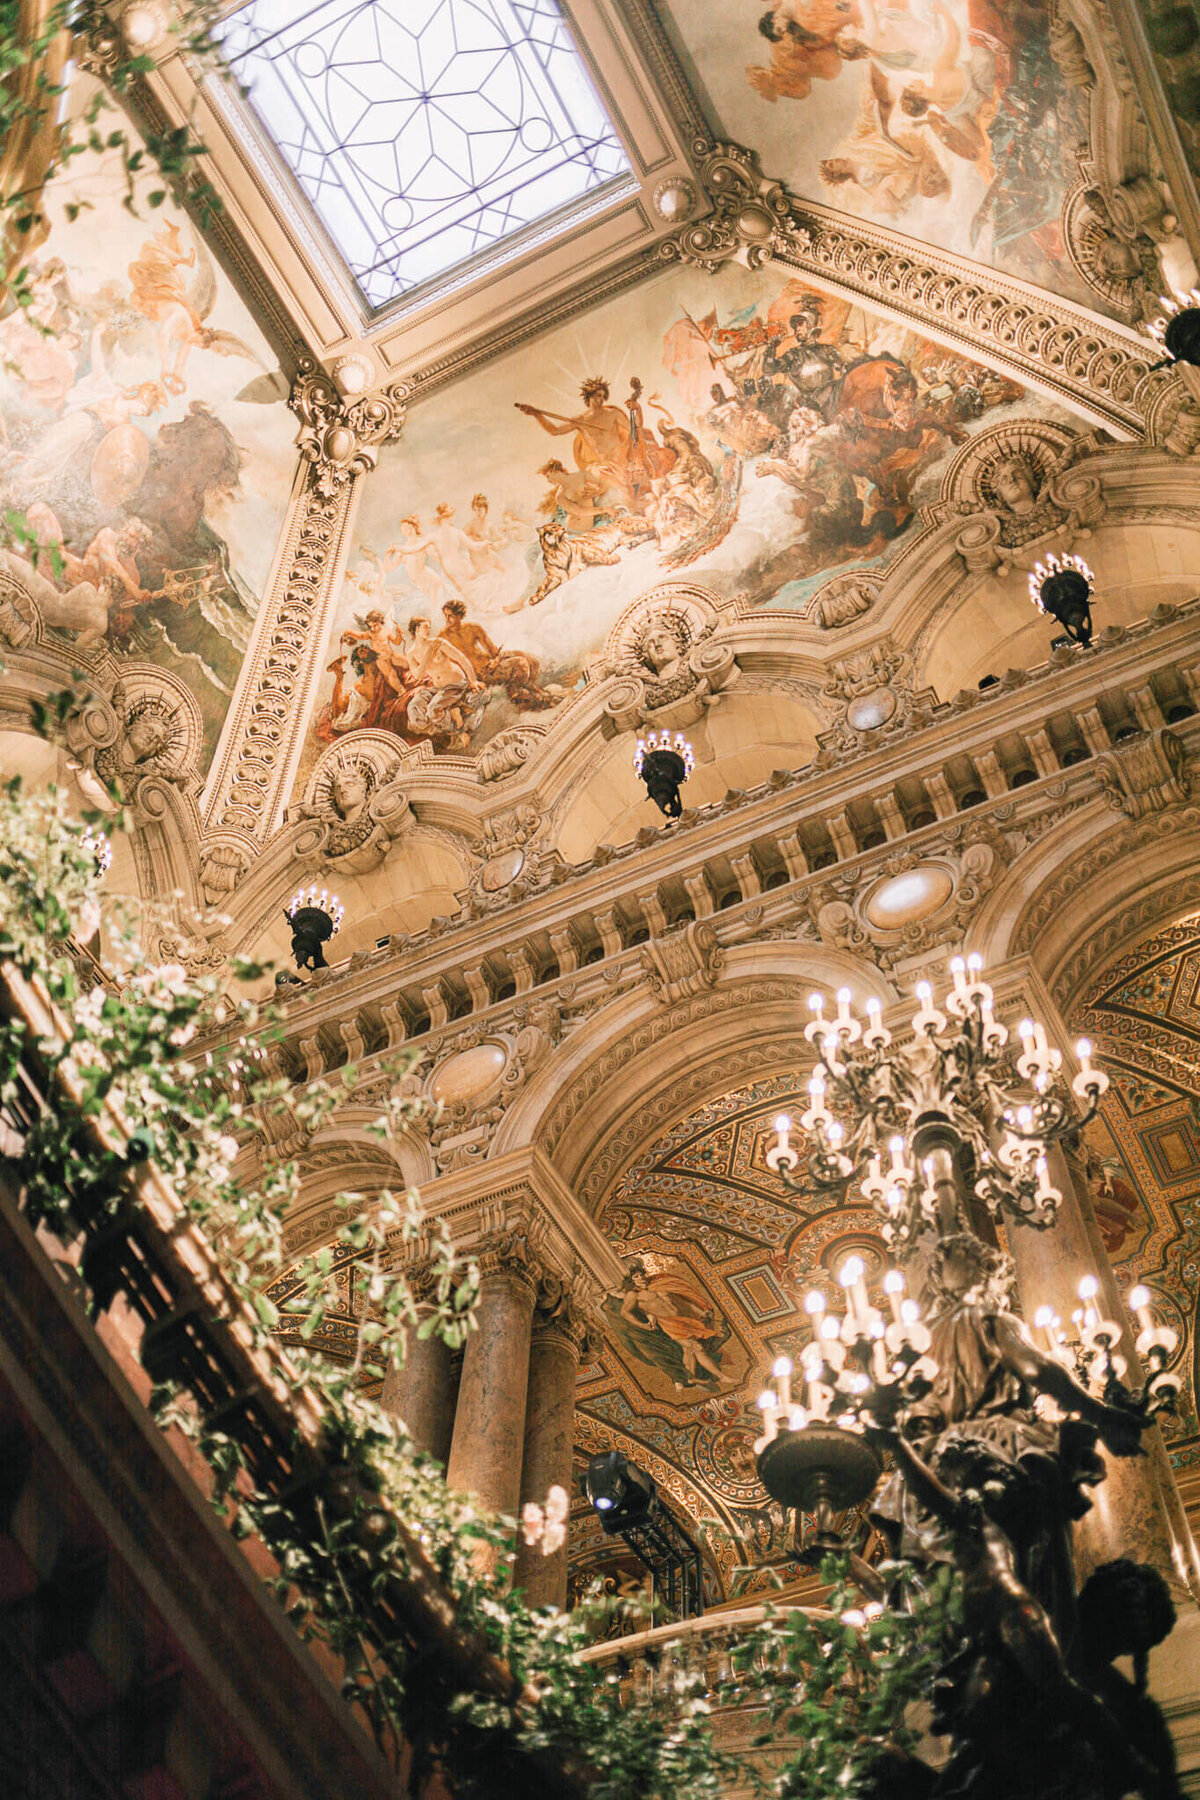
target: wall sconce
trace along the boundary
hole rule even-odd
[[[680,787],[694,769],[695,759],[693,748],[681,733],[651,731],[646,739],[637,739],[634,758],[634,771],[646,784],[648,796],[666,816],[676,818],[683,812]]]
[[[298,890],[285,910],[292,934],[292,952],[297,968],[309,968],[314,970],[328,966],[322,948],[339,930],[345,908],[336,895],[330,896],[327,890],[318,891],[314,885],[307,890]]]
[[[1095,579],[1088,565],[1079,556],[1069,555],[1060,558],[1051,553],[1044,564],[1039,562],[1029,576],[1029,593],[1032,603],[1044,614],[1053,618],[1062,625],[1068,641],[1088,646],[1092,638],[1091,598],[1095,590]]]

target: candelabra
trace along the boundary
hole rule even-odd
[[[1091,600],[1095,590],[1095,578],[1087,563],[1077,555],[1058,556],[1049,554],[1045,563],[1039,561],[1029,576],[1028,584],[1030,599],[1040,612],[1061,624],[1068,640],[1086,646],[1090,644],[1092,635]]]
[[[325,888],[319,891],[314,885],[305,890],[298,890],[284,911],[291,929],[293,956],[298,969],[307,967],[313,970],[327,966],[322,947],[339,931],[345,908],[336,895],[331,896]]]
[[[927,1291],[919,1304],[900,1265],[886,1269],[875,1304],[862,1256],[848,1256],[837,1272],[846,1307],[840,1314],[816,1288],[804,1300],[812,1334],[798,1360],[780,1356],[758,1401],[764,1424],[755,1448],[762,1485],[782,1506],[814,1515],[815,1528],[800,1555],[810,1561],[842,1545],[833,1516],[875,1495],[874,1511],[898,1553],[958,1564],[970,1599],[959,1650],[947,1663],[936,1730],[950,1734],[957,1795],[1095,1800],[1088,1773],[1073,1787],[1054,1762],[1017,1768],[1021,1755],[948,1672],[976,1668],[978,1683],[1013,1682],[1013,1631],[1025,1633],[1032,1705],[1040,1690],[1089,1737],[1088,1757],[1127,1756],[1141,1792],[1142,1748],[1107,1742],[1104,1708],[1077,1680],[1061,1651],[1073,1627],[1075,1598],[1050,1581],[1023,1588],[1014,1571],[1068,1567],[1071,1521],[1088,1508],[1084,1490],[1105,1477],[1094,1448],[1100,1438],[1114,1455],[1134,1455],[1141,1433],[1160,1412],[1173,1409],[1181,1383],[1168,1369],[1177,1334],[1154,1321],[1147,1288],[1129,1294],[1145,1378],[1131,1388],[1117,1346],[1123,1327],[1100,1314],[1098,1277],[1084,1275],[1070,1338],[1051,1307],[1039,1307],[1029,1327],[1008,1310],[1008,1260],[973,1231],[985,1212],[1018,1228],[1053,1228],[1063,1196],[1051,1183],[1047,1149],[1092,1119],[1109,1084],[1085,1039],[1075,1046],[1080,1068],[1069,1085],[1042,1025],[1027,1017],[1011,1043],[976,955],[951,959],[952,989],[938,1005],[929,982],[918,982],[911,1037],[894,1043],[877,999],[867,1000],[865,1022],[854,1014],[849,989],[839,990],[833,1018],[815,993],[805,1034],[818,1053],[796,1144],[792,1119],[779,1116],[766,1162],[788,1189],[859,1190],[879,1217],[881,1235],[896,1263],[922,1268]],[[897,1468],[880,1486],[888,1450]],[[1160,1577],[1136,1566],[1144,1585]]]
[[[952,959],[953,988],[939,1011],[928,981],[917,982],[912,1040],[894,1047],[877,998],[866,1001],[866,1025],[852,1015],[850,990],[838,991],[836,1018],[826,1019],[821,995],[811,995],[805,1037],[819,1049],[819,1060],[808,1085],[810,1105],[799,1122],[811,1145],[806,1169],[819,1187],[835,1188],[857,1180],[861,1192],[881,1217],[884,1241],[902,1251],[920,1231],[933,1227],[947,1233],[960,1228],[957,1169],[964,1159],[972,1166],[974,1191],[995,1218],[1005,1211],[1039,1227],[1053,1224],[1060,1195],[1050,1181],[1045,1147],[1093,1118],[1109,1078],[1091,1062],[1091,1044],[1081,1039],[1076,1048],[1081,1065],[1068,1093],[1061,1075],[1062,1055],[1049,1047],[1044,1027],[1028,1018],[1017,1027],[1022,1046],[1014,1064],[1023,1092],[1008,1082],[1009,1030],[994,1017],[992,988],[981,978],[982,960],[975,955]],[[789,1116],[775,1120],[776,1142],[766,1154],[767,1165],[794,1191],[806,1184],[794,1174],[801,1162]],[[829,1100],[852,1117],[849,1130],[834,1116]]]
[[[665,815],[678,818],[682,812],[680,786],[693,770],[695,763],[694,750],[681,732],[651,731],[645,739],[637,739],[634,757],[634,771],[645,783],[648,795]]]

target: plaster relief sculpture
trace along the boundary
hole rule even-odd
[[[824,944],[869,958],[884,969],[947,942],[958,942],[1008,854],[1003,838],[982,819],[967,827],[955,826],[919,851],[898,851],[882,861],[879,879],[865,886],[853,869],[829,877],[809,895],[810,914]]]
[[[295,816],[316,821],[324,830],[314,852],[325,863],[352,874],[376,869],[392,848],[415,824],[408,800],[396,778],[400,760],[391,741],[381,733],[360,733],[350,742],[333,747],[319,761],[310,778]]]
[[[91,752],[91,768],[107,789],[115,789],[126,804],[144,805],[148,782],[164,782],[184,791],[196,785],[195,764],[201,741],[201,724],[197,709],[188,692],[160,672],[130,673],[114,690],[110,700],[118,721],[116,736],[107,744]]]
[[[823,707],[834,721],[830,729],[817,735],[821,751],[829,755],[857,753],[878,743],[882,738],[920,727],[929,720],[937,698],[931,689],[914,691],[911,656],[886,639],[870,648],[829,664],[830,678],[821,691]]]
[[[1097,774],[1110,806],[1134,819],[1182,805],[1189,798],[1188,752],[1181,739],[1166,726],[1134,739],[1101,754],[1097,761]]]
[[[1051,536],[1066,549],[1103,519],[1106,505],[1098,475],[1075,467],[1094,447],[1094,439],[1077,437],[1049,421],[1022,419],[979,434],[961,451],[947,475],[941,500],[930,509],[931,521],[965,519],[954,545],[970,572],[1003,571],[1012,561],[1027,562],[1024,552]]]
[[[604,668],[619,679],[604,705],[604,729],[609,733],[651,726],[679,727],[695,722],[741,674],[732,648],[713,639],[719,617],[713,595],[690,584],[665,584],[644,596],[622,615],[610,636]]]
[[[868,612],[877,601],[880,590],[880,581],[855,573],[835,577],[818,590],[809,607],[806,616],[814,620],[822,630],[832,630],[851,623]]]

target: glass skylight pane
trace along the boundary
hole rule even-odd
[[[556,0],[324,0],[297,13],[295,0],[252,0],[229,18],[222,33],[225,53],[259,116],[372,306],[383,305],[629,174],[629,163],[570,37]]]

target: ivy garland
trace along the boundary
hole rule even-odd
[[[624,1706],[619,1666],[596,1670],[577,1656],[629,1601],[587,1601],[570,1614],[529,1610],[509,1588],[514,1521],[483,1516],[362,1389],[402,1363],[410,1331],[460,1345],[472,1329],[477,1276],[411,1194],[341,1195],[337,1247],[307,1260],[288,1310],[300,1316],[300,1348],[278,1355],[279,1314],[264,1291],[284,1265],[283,1221],[300,1185],[296,1160],[271,1160],[265,1122],[281,1112],[303,1137],[331,1115],[355,1075],[295,1097],[286,1082],[261,1079],[239,1100],[225,1060],[200,1060],[192,1045],[223,1006],[215,979],[147,960],[138,945],[147,910],[105,895],[105,970],[83,960],[75,947],[100,925],[95,858],[63,790],[26,796],[18,779],[0,790],[0,962],[35,984],[57,1011],[59,1034],[30,1046],[19,1019],[0,1028],[0,1105],[17,1100],[22,1053],[35,1049],[50,1102],[30,1124],[23,1154],[24,1200],[30,1217],[69,1238],[129,1204],[131,1163],[152,1162],[175,1190],[245,1305],[259,1348],[269,1348],[291,1390],[319,1397],[327,1453],[339,1479],[299,1510],[260,1489],[237,1433],[210,1428],[187,1391],[161,1388],[154,1397],[160,1421],[185,1430],[215,1474],[214,1501],[237,1536],[258,1535],[274,1556],[276,1593],[304,1637],[320,1638],[342,1662],[344,1685],[392,1759],[415,1754],[414,1791],[424,1771],[443,1769],[458,1795],[491,1793],[495,1746],[515,1748],[558,1772],[551,1790],[603,1800],[695,1800],[769,1783],[780,1800],[869,1793],[876,1774],[913,1748],[905,1711],[928,1694],[955,1602],[949,1575],[919,1589],[899,1564],[889,1574],[904,1599],[863,1623],[842,1620],[854,1596],[844,1571],[831,1562],[828,1615],[773,1610],[733,1651],[740,1698],[761,1708],[762,1730],[750,1752],[736,1759],[714,1742],[704,1668],[682,1669],[651,1707]],[[512,1674],[507,1688],[430,1686],[407,1638],[379,1631],[388,1584],[410,1575],[405,1544],[418,1540],[454,1601],[454,1631],[480,1639]],[[334,1302],[334,1266],[351,1281],[359,1327],[354,1353],[338,1363],[306,1346]],[[432,1292],[419,1305],[404,1275],[387,1266],[396,1234],[433,1241]],[[279,1022],[246,1001],[236,1004],[243,1067],[279,1033]],[[413,1128],[426,1103],[404,1098],[384,1107],[374,1131],[389,1140]],[[79,696],[63,694],[39,709],[43,732],[59,735]],[[262,1174],[238,1180],[232,1165],[253,1144]],[[233,972],[244,980],[262,972],[242,963]]]

